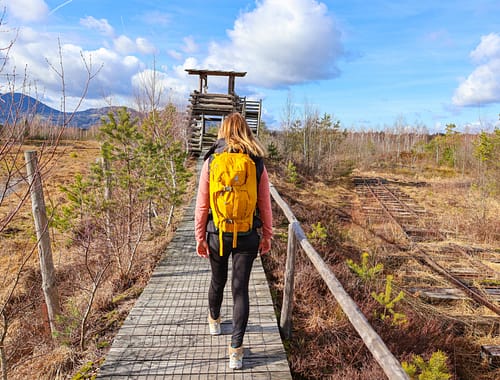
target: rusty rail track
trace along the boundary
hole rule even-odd
[[[471,280],[482,280],[494,282],[500,280],[499,273],[471,255],[464,249],[457,245],[447,246],[448,252],[451,246],[452,254],[442,254],[441,250],[433,251],[419,243],[426,241],[446,240],[446,236],[429,222],[429,214],[405,194],[387,185],[385,180],[378,178],[363,178],[359,177],[354,179],[356,191],[362,200],[362,209],[368,217],[380,221],[389,220],[400,229],[407,242],[407,247],[412,253],[412,257],[422,264],[429,268],[478,303],[486,307],[500,316],[500,307],[493,301],[487,298],[487,294],[473,285]],[[467,262],[468,268],[452,268],[459,258],[453,255],[458,254],[462,260]],[[492,294],[498,295],[500,287],[492,285],[489,289]]]

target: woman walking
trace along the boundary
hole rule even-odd
[[[205,156],[205,160],[200,175],[195,214],[195,226],[196,248],[198,256],[209,259],[211,268],[211,279],[208,295],[209,312],[208,317],[209,332],[213,335],[221,335],[221,308],[224,290],[228,275],[228,260],[232,255],[232,273],[231,286],[233,301],[233,320],[231,342],[229,348],[229,367],[233,369],[242,369],[243,353],[243,340],[249,317],[249,299],[248,288],[250,275],[253,263],[258,253],[264,254],[270,251],[272,232],[272,216],[268,174],[263,161],[265,150],[259,141],[255,138],[242,115],[238,113],[232,113],[225,118],[218,132],[218,140]],[[222,228],[233,224],[232,220],[227,219],[221,224],[217,217],[216,202],[211,194],[211,182],[215,181],[210,174],[217,169],[212,164],[215,157],[224,152],[243,153],[249,156],[255,165],[255,178],[250,186],[256,186],[256,210],[247,232],[222,233]],[[233,230],[236,231],[236,223]]]

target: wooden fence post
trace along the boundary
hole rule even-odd
[[[37,238],[40,267],[42,278],[42,289],[44,294],[49,320],[51,330],[52,334],[56,332],[56,315],[60,314],[60,308],[58,295],[55,278],[55,272],[51,248],[49,231],[43,192],[41,177],[38,165],[37,155],[36,151],[26,151],[25,156],[32,203],[32,210]]]
[[[288,236],[287,251],[285,272],[283,300],[280,321],[280,328],[285,339],[290,339],[292,335],[292,321],[293,303],[294,283],[295,261],[297,246],[297,240],[294,231],[294,226],[295,222],[290,223],[288,229]]]

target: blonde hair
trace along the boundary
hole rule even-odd
[[[249,154],[251,154],[257,157],[265,157],[267,153],[266,150],[253,134],[244,117],[239,113],[235,112],[228,115],[224,120],[218,132],[218,139],[224,139],[228,150],[243,152]]]

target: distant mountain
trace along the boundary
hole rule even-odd
[[[62,125],[63,113],[46,105],[34,98],[20,93],[7,93],[0,96],[0,124],[4,124],[23,117],[27,116],[31,117],[35,116],[40,119],[45,120],[54,125]],[[105,107],[101,108],[94,108],[76,112],[74,113],[69,126],[84,129],[88,129],[96,125],[100,125],[102,117],[107,115],[111,111],[115,110],[122,107]],[[72,115],[67,112],[67,118]]]

